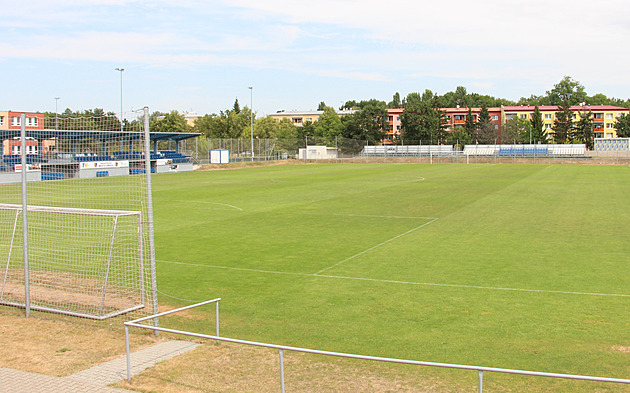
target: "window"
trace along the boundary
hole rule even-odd
[[[611,129],[614,128],[614,124],[612,123],[606,123],[606,127],[607,129]]]
[[[528,115],[526,114],[520,114],[520,118],[523,119],[527,119]]]
[[[11,120],[11,125],[14,126],[21,126],[21,124],[20,117],[16,116],[13,116]]]
[[[397,131],[401,131],[401,125],[397,125],[396,129],[397,127]]]
[[[388,121],[392,122],[393,120],[393,116],[388,116]]]
[[[551,129],[552,128],[551,124],[547,124],[549,123],[545,124],[545,129]]]
[[[607,113],[606,115],[606,119],[613,119],[613,114],[611,113]]]
[[[26,126],[33,127],[37,127],[38,123],[38,118],[36,117],[27,117],[26,120]]]
[[[603,119],[603,113],[594,113],[593,118],[596,119]]]
[[[294,124],[302,124],[303,118],[294,118],[292,119]]]
[[[306,118],[305,121],[308,122],[312,122],[312,118]]]
[[[510,114],[507,114],[506,116],[507,120],[511,120],[515,118],[516,118],[516,114],[512,114],[514,113]]]
[[[546,120],[551,120],[552,118],[552,114],[545,114],[544,117]]]
[[[4,125],[4,116],[0,116],[0,126]]]
[[[493,120],[491,121],[497,121],[499,120],[499,116],[497,115],[492,115],[491,119]]]
[[[396,121],[400,121],[401,120],[399,115],[398,117],[397,115],[396,120]]]

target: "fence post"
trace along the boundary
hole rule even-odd
[[[129,382],[131,377],[130,355],[129,332],[129,329],[127,325],[124,325],[125,330],[126,348],[126,353],[127,373],[127,382]]]
[[[479,393],[482,393],[483,391],[483,371],[479,370],[478,373],[478,389]]]
[[[219,337],[220,337],[219,324],[219,301],[218,301],[214,304],[216,304],[216,336]],[[221,341],[217,340],[217,344],[221,343],[219,342]]]
[[[283,355],[283,350],[281,349],[279,349],[279,354],[280,370],[281,390],[282,393],[285,393],[284,374]]]

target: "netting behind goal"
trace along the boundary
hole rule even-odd
[[[112,115],[76,117],[58,117],[55,122],[46,121],[55,128],[25,129],[26,155],[22,158],[21,141],[8,131],[3,134],[3,152],[0,165],[0,304],[61,313],[96,319],[103,319],[137,310],[154,313],[157,307],[155,281],[154,256],[152,250],[152,229],[150,183],[150,156],[147,125],[148,108],[138,121],[127,123],[122,131],[119,119]],[[24,204],[21,179],[24,160],[26,164],[26,210]],[[27,225],[25,232],[23,224],[25,212]]]

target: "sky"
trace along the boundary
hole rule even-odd
[[[590,96],[600,92],[610,97],[630,99],[630,5],[627,0],[475,0],[428,1],[424,0],[151,0],[25,0],[21,2],[0,0],[3,13],[0,23],[0,68],[3,76],[0,91],[0,110],[43,112],[100,108],[119,114],[122,105],[126,117],[136,118],[135,112],[148,105],[150,111],[196,112],[202,116],[231,108],[235,100],[262,116],[282,110],[315,110],[321,101],[338,108],[346,101],[376,99],[389,102],[397,91],[402,96],[427,89],[441,95],[463,85],[468,91],[513,100],[532,95],[543,95],[566,75],[582,83]]]

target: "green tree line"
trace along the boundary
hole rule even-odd
[[[588,95],[583,85],[567,75],[544,95],[522,98],[517,102],[476,93],[469,93],[465,87],[459,85],[454,91],[439,95],[428,89],[421,93],[413,92],[402,98],[397,91],[389,102],[375,99],[356,101],[347,101],[339,108],[356,110],[353,114],[340,117],[334,109],[321,101],[317,109],[324,111],[317,121],[306,123],[299,127],[286,118],[279,122],[269,116],[259,117],[246,106],[241,108],[237,98],[231,108],[197,118],[194,126],[188,125],[183,113],[177,111],[152,113],[150,117],[150,130],[157,132],[198,132],[210,138],[249,138],[252,132],[251,123],[253,119],[253,137],[258,138],[292,139],[312,137],[323,138],[323,142],[332,141],[337,137],[380,143],[386,136],[389,127],[387,109],[394,108],[403,108],[401,134],[393,143],[443,143],[447,144],[494,143],[500,139],[503,143],[547,141],[539,106],[556,104],[559,108],[553,128],[554,141],[558,143],[585,143],[592,147],[593,133],[592,113],[588,111],[580,114],[579,120],[574,119],[571,105],[587,104],[594,105],[614,105],[630,108],[630,101],[607,97],[602,94]],[[118,129],[121,123],[114,113],[98,109],[79,111],[66,110],[60,114],[46,113],[46,128],[78,129]],[[519,119],[509,119],[503,124],[500,136],[491,120],[487,108],[501,106],[530,105],[536,107],[531,120]],[[447,132],[445,115],[441,108],[469,107],[466,124],[462,127]],[[615,126],[620,137],[630,137],[630,116],[623,115],[616,120]],[[130,122],[124,119],[123,130],[140,129],[142,118]],[[482,108],[479,118],[473,122],[472,107]],[[89,120],[105,117],[111,120],[105,123]]]

